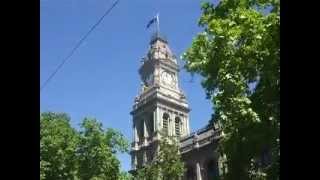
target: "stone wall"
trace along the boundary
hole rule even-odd
[[[220,131],[216,130],[212,128],[204,128],[188,136],[181,139],[180,143],[180,147],[182,155],[182,159],[185,163],[186,171],[184,175],[183,180],[208,180],[217,179],[220,173],[219,166],[219,156],[217,148],[218,146],[218,142],[220,138]]]

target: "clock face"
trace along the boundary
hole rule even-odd
[[[172,87],[175,85],[175,79],[173,73],[170,73],[166,71],[163,71],[162,75],[161,76],[162,82],[166,85],[168,85]]]
[[[155,58],[158,59],[165,59],[166,57],[165,52],[164,52],[160,50],[158,51],[156,51],[155,54]]]
[[[165,55],[162,51],[161,53],[160,51],[159,58],[164,59],[165,59]]]

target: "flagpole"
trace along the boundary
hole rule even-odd
[[[159,13],[157,13],[157,18],[156,16],[157,20],[156,18],[157,22],[157,37],[159,37],[160,30],[159,21]]]

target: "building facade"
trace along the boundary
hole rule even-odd
[[[207,127],[196,132],[190,134],[189,119],[189,113],[190,109],[186,97],[181,89],[179,85],[179,67],[175,56],[170,49],[166,39],[156,34],[151,38],[150,47],[146,56],[142,58],[141,65],[139,72],[141,80],[141,88],[140,92],[134,101],[133,109],[130,114],[132,115],[133,135],[133,139],[131,147],[132,170],[139,169],[149,162],[155,157],[159,147],[158,143],[161,137],[159,132],[161,131],[170,136],[177,136],[180,140],[180,151],[187,170],[183,179],[189,180],[206,180],[212,179],[218,175],[221,170],[220,161],[217,150],[217,143],[219,139],[219,129],[212,127]]]

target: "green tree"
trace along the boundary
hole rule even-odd
[[[184,164],[181,159],[181,156],[179,150],[179,145],[176,137],[169,137],[164,135],[164,133],[161,133],[162,137],[159,143],[159,151],[157,152],[155,157],[152,162],[146,164],[143,168],[139,169],[137,175],[136,179],[141,180],[158,180],[159,178],[165,180],[177,180],[182,177],[185,170],[184,168]]]
[[[190,72],[199,74],[204,77],[202,84],[215,107],[214,121],[220,122],[225,136],[221,142],[220,150],[226,154],[228,171],[225,175],[224,179],[279,179],[279,166],[280,150],[279,146],[280,116],[280,22],[280,0],[222,0],[216,5],[206,2],[202,4],[202,14],[199,21],[199,26],[205,29],[193,39],[192,46],[182,56],[186,63],[185,67]]]
[[[98,122],[94,119],[89,119],[85,118],[81,125],[82,129],[80,132],[80,141],[78,149],[79,163],[79,175],[80,179],[97,180],[112,180],[120,178],[120,163],[115,154],[118,150],[122,151],[126,151],[128,149],[128,145],[122,135],[116,131],[111,129],[106,130],[106,131],[102,128],[102,124]]]
[[[55,180],[76,179],[77,175],[77,163],[76,150],[79,140],[78,133],[69,125],[70,118],[64,113],[60,114],[52,113],[42,113],[40,116],[40,173],[41,179]]]
[[[78,131],[71,127],[69,123],[70,119],[65,113],[53,113],[41,113],[40,118],[40,178],[44,180],[51,180],[68,179],[73,180],[77,179],[88,180],[109,180],[131,178],[124,172],[120,172],[120,163],[116,156],[116,152],[128,152],[128,143],[121,133],[113,129],[109,128],[105,130],[97,120],[85,118],[81,124],[81,130]]]
[[[120,175],[119,180],[133,180],[133,176],[130,174],[131,173],[125,172],[124,171],[120,173]]]

